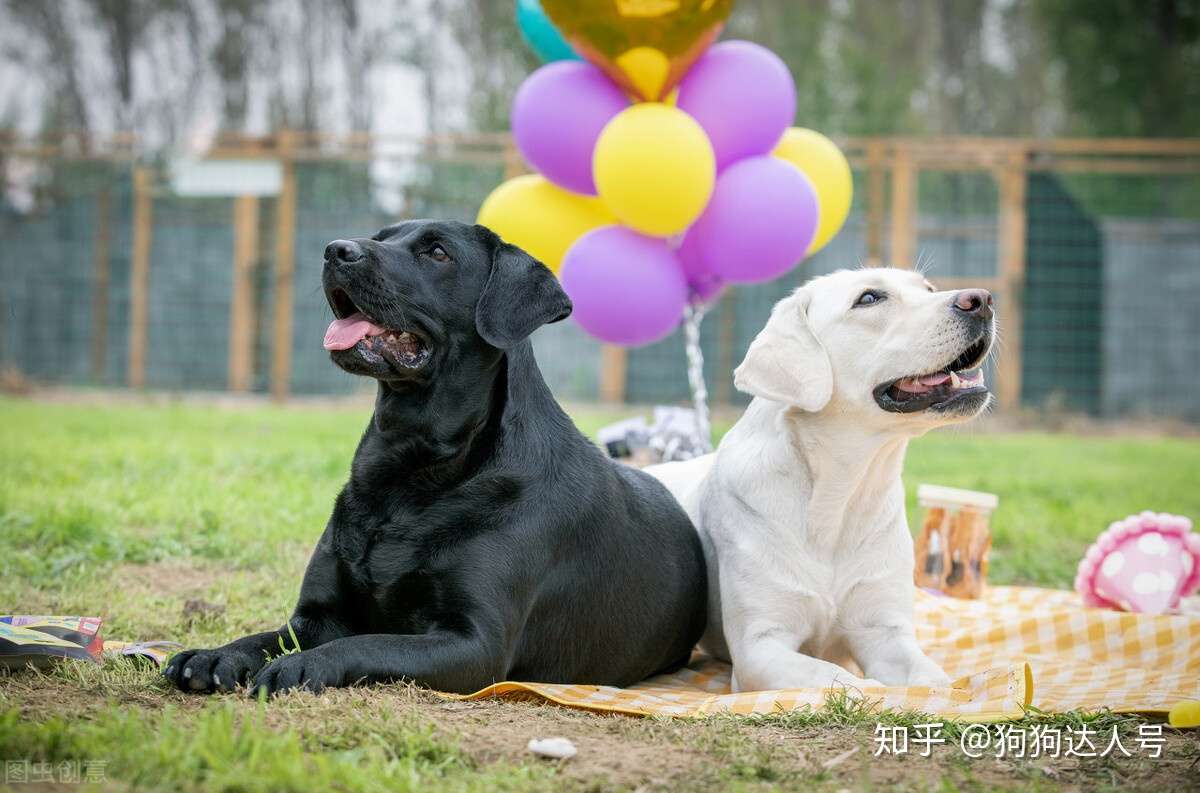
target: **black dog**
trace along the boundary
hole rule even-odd
[[[471,692],[503,679],[624,685],[684,664],[704,628],[706,597],[702,549],[687,516],[663,487],[648,475],[611,462],[579,432],[555,402],[541,376],[527,337],[541,325],[568,317],[572,306],[549,269],[483,227],[451,222],[411,221],[386,228],[371,239],[332,242],[325,251],[324,288],[336,318],[325,340],[337,366],[380,380],[375,412],[354,456],[351,473],[305,573],[298,604],[288,625],[213,649],[181,652],[164,672],[181,689],[209,692],[247,683],[253,693],[407,679],[444,691]],[[290,639],[289,625],[303,651],[266,660]]]

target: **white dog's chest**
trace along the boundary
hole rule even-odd
[[[864,574],[861,561],[836,557],[830,558],[821,554],[814,548],[791,555],[786,561],[786,571],[781,570],[781,575],[788,575],[793,581],[791,589],[795,594],[800,606],[800,617],[816,625],[827,626],[826,630],[835,632],[845,605],[851,598],[851,593],[862,584]]]
[[[722,635],[706,638],[705,648],[735,662],[757,652],[760,663],[743,666],[736,685],[749,686],[788,682],[793,676],[779,671],[779,660],[795,654],[829,664],[830,674],[862,674],[853,650],[880,624],[899,625],[911,620],[912,548],[903,514],[903,491],[898,480],[878,490],[875,500],[856,509],[832,513],[813,508],[811,492],[778,493],[770,500],[756,499],[752,489],[710,495],[698,517],[710,561],[719,568],[719,579],[710,589],[710,630]],[[791,670],[797,680],[809,680],[814,671]]]
[[[853,626],[859,621],[856,614],[847,612],[858,607],[861,596],[874,589],[875,583],[891,564],[881,565],[877,554],[867,554],[839,545],[833,548],[808,540],[803,532],[771,536],[739,537],[729,547],[717,549],[722,567],[722,589],[732,584],[749,593],[745,603],[734,606],[752,611],[764,609],[775,612],[774,616],[801,627],[816,647],[839,643],[844,628]]]

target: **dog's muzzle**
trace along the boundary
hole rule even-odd
[[[986,330],[966,346],[958,356],[945,366],[930,372],[906,376],[880,384],[872,391],[875,402],[885,411],[896,413],[916,413],[928,410],[943,413],[953,412],[963,415],[972,415],[982,409],[990,398],[990,393],[985,383],[982,367],[990,351],[995,336],[989,321]]]

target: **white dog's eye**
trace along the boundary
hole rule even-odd
[[[873,305],[886,299],[886,294],[875,290],[867,290],[859,296],[854,305],[855,307]]]

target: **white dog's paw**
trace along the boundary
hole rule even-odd
[[[914,640],[908,648],[901,646],[893,648],[893,652],[886,654],[867,655],[865,661],[860,661],[868,672],[885,685],[895,687],[918,686],[941,688],[949,687],[951,680],[940,667],[917,648]]]
[[[796,689],[845,690],[851,692],[867,688],[884,687],[879,681],[869,678],[861,678],[833,664],[825,662],[814,662],[810,659],[805,659],[808,663],[793,664],[791,668],[776,668],[766,675],[749,675],[742,679],[735,673],[731,681],[733,692]]]
[[[950,687],[952,681],[946,673],[936,664],[926,657],[922,657],[910,667],[905,684],[909,686],[923,686],[939,688],[945,688]]]
[[[911,675],[907,683],[910,686],[923,686],[937,688],[946,688],[950,687],[952,682],[948,675],[939,669]]]
[[[836,675],[828,685],[822,686],[822,688],[842,689],[843,688],[850,690],[872,688],[881,688],[886,686],[882,683],[870,678],[861,678],[847,673],[843,675]]]

